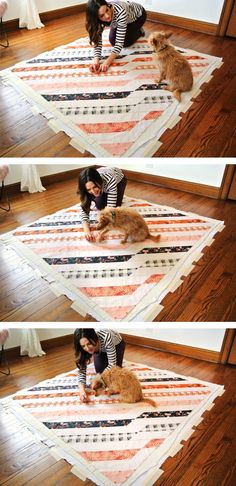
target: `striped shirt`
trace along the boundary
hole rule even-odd
[[[124,176],[121,170],[117,168],[102,167],[97,169],[97,171],[100,175],[103,181],[102,190],[103,193],[107,193],[107,207],[116,207],[117,201],[117,186]],[[82,223],[89,222],[89,217],[87,213],[81,208],[82,214],[81,212]]]
[[[122,338],[118,332],[114,330],[102,329],[96,331],[98,338],[100,348],[100,352],[107,353],[108,365],[106,369],[110,369],[117,364],[116,359],[116,347],[122,340]],[[86,385],[86,376],[87,366],[82,367],[84,368],[79,369],[78,374],[78,382]]]
[[[118,55],[123,47],[127,28],[127,25],[135,21],[142,15],[143,11],[143,6],[134,2],[124,1],[120,0],[116,1],[111,0],[109,3],[113,8],[113,15],[110,27],[116,29],[116,38],[115,45],[111,51]],[[102,48],[102,35],[101,35],[97,46],[94,47],[94,57],[101,58]]]

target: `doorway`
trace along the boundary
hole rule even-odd
[[[224,174],[220,190],[220,198],[225,200],[227,199],[236,200],[236,165],[232,164],[228,164],[230,165],[226,165]]]
[[[218,30],[217,34],[221,36],[225,36],[236,37],[236,0],[225,0],[223,7],[221,16],[220,21],[218,26]]]

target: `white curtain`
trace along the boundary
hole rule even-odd
[[[6,11],[8,7],[8,3],[7,0],[1,0],[0,5],[0,17],[4,17],[3,16]]]
[[[25,27],[30,30],[33,29],[44,27],[44,26],[41,21],[39,16],[37,6],[36,8],[35,0],[20,0],[21,6],[20,5],[20,10],[19,27],[21,28]]]
[[[34,357],[46,355],[44,354],[46,353],[42,350],[39,338],[36,330],[34,329],[22,329],[22,334],[20,354],[20,356],[27,355],[30,357]]]
[[[21,191],[27,191],[31,193],[39,192],[43,192],[45,189],[42,185],[38,172],[38,170],[35,164],[23,164],[22,167],[21,189]]]
[[[4,181],[5,177],[8,175],[9,171],[9,166],[7,165],[0,165],[0,181]]]
[[[9,335],[9,333],[8,329],[0,329],[0,346],[3,346],[5,342]]]

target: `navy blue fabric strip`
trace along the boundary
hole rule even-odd
[[[98,256],[76,257],[72,257],[58,258],[60,257],[52,258],[43,258],[49,265],[64,265],[68,264],[72,265],[77,264],[86,264],[109,263],[126,262],[136,255],[129,254],[129,255]],[[154,254],[175,253],[179,253],[188,252],[191,248],[191,246],[180,246],[176,247],[161,247],[145,248],[140,251],[137,255],[142,254]]]
[[[105,428],[110,427],[116,427],[125,426],[129,425],[132,421],[137,419],[121,419],[119,420],[98,420],[77,421],[59,422],[53,421],[55,422],[42,422],[46,427],[50,429],[57,429],[78,428],[92,428],[101,427]],[[179,417],[188,416],[193,410],[176,410],[172,411],[145,412],[136,418],[138,419],[155,418],[159,419],[162,418],[175,417]]]

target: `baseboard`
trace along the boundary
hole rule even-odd
[[[197,348],[190,346],[173,343],[144,337],[130,335],[121,333],[124,340],[127,344],[135,345],[145,347],[151,348],[157,350],[175,354],[185,356],[190,358],[197,359],[210,362],[220,363],[221,356],[219,352]]]
[[[83,168],[83,167],[75,169],[74,169],[63,172],[53,174],[42,176],[40,178],[43,186],[47,186],[51,184],[66,181],[72,179],[78,178],[78,175]],[[87,167],[87,166],[85,163],[85,167]],[[75,189],[76,191],[76,186]]]
[[[70,334],[66,335],[48,339],[44,340],[41,340],[41,345],[43,350],[45,351],[49,349],[59,347],[65,345],[71,344],[72,346],[72,353],[73,351],[73,332]]]
[[[82,12],[85,12],[86,3],[83,3],[83,4],[71,6],[63,8],[57,9],[51,11],[39,13],[40,17],[42,23],[44,24],[48,22],[54,20],[68,16],[76,15]],[[19,19],[11,19],[13,20],[6,21],[4,22],[4,26],[7,32],[11,32],[15,31],[19,29]]]
[[[18,30],[19,30],[19,19],[11,19],[13,20],[4,21],[3,24],[5,29],[7,33],[14,32]]]
[[[40,13],[40,18],[43,23],[47,23],[49,21],[54,20],[68,16],[76,15],[82,12],[85,12],[86,4],[87,3],[83,3],[83,4],[71,6],[54,10]]]
[[[17,347],[6,349],[4,347],[5,354],[8,361],[14,360],[19,358],[20,356],[20,346],[17,346]]]
[[[218,25],[216,24],[203,21],[175,16],[171,15],[147,11],[147,20],[164,24],[171,26],[174,26],[194,31],[212,35],[217,35]]]
[[[203,196],[219,199],[220,188],[210,186],[203,184],[191,182],[155,175],[137,172],[129,170],[123,170],[128,180],[132,180],[136,182],[140,182],[168,188]]]

